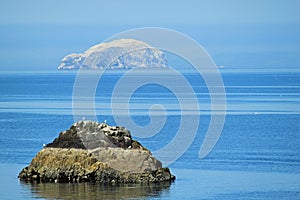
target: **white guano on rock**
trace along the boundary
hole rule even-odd
[[[61,63],[58,67],[59,70],[70,70],[85,69],[89,70],[106,69],[116,69],[145,68],[167,68],[168,66],[167,61],[164,56],[163,52],[156,48],[152,47],[148,44],[144,42],[138,40],[130,39],[122,39],[118,40],[115,40],[111,42],[103,43],[98,44],[91,47],[83,53],[73,53],[66,56],[61,60]]]

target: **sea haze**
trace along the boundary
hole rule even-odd
[[[227,102],[227,114],[270,114],[274,113],[285,114],[300,114],[300,109],[298,105],[300,98],[300,71],[285,72],[268,70],[264,71],[259,70],[251,71],[232,69],[222,70],[222,75]],[[0,112],[17,112],[47,114],[72,115],[72,95],[76,73],[67,71],[60,72],[0,72],[1,94],[1,101]],[[171,89],[154,82],[158,80],[164,79],[168,82],[174,83],[182,77],[187,80],[198,100],[200,107],[201,114],[210,114],[210,95],[205,82],[199,74],[193,71],[190,72],[180,73],[180,77],[162,70],[161,72],[151,72],[145,73],[142,71],[130,74],[126,83],[129,87],[135,79],[154,79],[153,83],[145,84],[138,87],[129,100],[131,111],[133,115],[147,115],[149,105],[156,103],[161,104],[168,108],[168,114],[174,115],[181,114],[176,94],[172,94]],[[125,76],[126,71],[116,71],[113,70],[103,73],[96,88],[95,97],[96,110],[98,115],[111,115],[111,100],[115,87],[120,79]],[[88,78],[93,76],[94,72],[84,74]],[[122,93],[115,96],[121,99],[125,95]],[[184,86],[173,84],[178,88]],[[87,88],[89,83],[84,83]]]

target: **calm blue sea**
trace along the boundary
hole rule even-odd
[[[194,123],[198,128],[189,148],[183,152],[182,156],[168,166],[177,178],[173,184],[161,184],[106,186],[86,183],[78,184],[26,184],[18,181],[17,176],[20,170],[30,163],[32,159],[44,144],[51,142],[60,132],[69,128],[74,121],[72,110],[72,97],[76,76],[76,72],[0,72],[0,172],[1,182],[0,191],[1,199],[138,199],[300,199],[300,71],[237,71],[223,69],[221,74],[226,92],[226,118],[219,141],[207,157],[200,159],[198,155],[212,116],[211,107],[211,95],[204,80],[200,75],[193,72],[180,73],[187,81],[193,90],[199,105],[198,111],[192,105],[188,106],[182,105],[170,88],[158,84],[157,80],[167,79],[175,89],[182,87],[173,75],[157,74],[134,74],[127,83],[128,89],[138,79],[144,80],[159,76],[160,78],[138,87],[127,100],[126,91],[113,97],[116,101],[112,102],[112,94],[119,80],[124,76],[124,72],[107,72],[103,74],[95,90],[95,114],[100,122],[106,120],[108,124],[116,125],[115,115],[126,116],[128,109],[122,104],[128,102],[130,118],[138,125],[147,127],[156,116],[160,119],[165,119],[162,128],[150,137],[141,137],[132,129],[132,135],[153,152],[161,149],[170,143],[176,135],[181,122],[182,118],[193,119],[194,113],[199,113],[200,121]],[[82,115],[88,119],[90,118],[86,105],[93,103],[87,98],[82,105]],[[160,103],[165,109],[153,109],[149,114],[149,108]],[[87,81],[95,75],[85,74]],[[184,91],[180,90],[180,95],[184,95]],[[112,113],[112,106],[116,112]],[[190,129],[186,129],[187,135]]]

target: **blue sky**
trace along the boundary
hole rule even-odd
[[[273,1],[269,0],[247,0],[243,1],[235,0],[223,1],[219,0],[193,1],[120,1],[104,1],[86,0],[72,1],[46,0],[42,1],[34,0],[20,1],[12,0],[0,1],[0,70],[20,70],[35,69],[48,70],[55,69],[61,60],[67,53],[80,52],[116,33],[132,28],[138,28],[148,26],[171,28],[182,32],[196,39],[211,55],[218,65],[237,67],[299,67],[300,63],[300,26],[300,1],[284,0]]]
[[[79,0],[75,1],[71,0],[46,0],[42,1],[38,0],[28,0],[24,1],[14,0],[9,0],[5,1],[1,0],[1,13],[0,24],[80,24],[119,25],[124,23],[135,25],[159,25],[182,24],[200,24],[241,23],[291,23],[300,22],[300,2],[297,0],[242,0],[207,0],[203,1],[199,0],[189,1],[165,1],[153,0],[149,1],[131,0],[126,1],[118,0],[113,1],[105,0]]]

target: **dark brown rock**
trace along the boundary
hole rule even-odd
[[[46,147],[65,148],[71,148],[86,149],[86,148],[81,140],[80,136],[77,133],[76,126],[72,125],[70,128],[70,129],[60,133],[58,138],[55,138],[53,142],[46,145]]]
[[[127,148],[145,149],[139,142],[132,140],[130,131],[123,127],[117,126],[110,126],[105,123],[100,123],[89,121],[79,121],[74,124],[67,130],[60,133],[58,138],[56,138],[53,142],[46,145],[46,147],[63,148],[92,149],[102,147],[118,147],[126,149]]]

